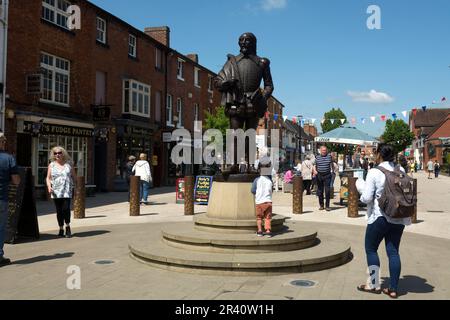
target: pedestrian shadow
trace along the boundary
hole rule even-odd
[[[99,216],[87,216],[84,218],[80,220],[89,219],[101,218],[105,218],[108,216],[101,215],[97,215]]]
[[[110,233],[110,231],[102,230],[94,230],[96,231],[80,232],[74,233],[73,236],[75,238],[84,238],[98,236]]]
[[[166,205],[169,203],[163,203],[149,202],[149,204],[147,205],[152,206],[159,206]]]
[[[418,221],[412,224],[419,224],[425,222],[424,220],[416,220]]]
[[[428,283],[428,280],[417,276],[407,275],[401,278],[398,285],[399,287],[398,296],[405,296],[409,293],[430,293],[434,292],[435,287]],[[384,284],[389,284],[389,277],[383,277],[382,279]]]
[[[143,214],[138,215],[140,216],[155,216],[160,214],[158,213],[147,213]]]
[[[48,261],[60,259],[71,258],[74,254],[74,252],[68,252],[68,253],[49,255],[51,256],[39,256],[27,259],[13,261],[12,264],[17,265],[25,265],[46,261]]]

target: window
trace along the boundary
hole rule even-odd
[[[101,43],[106,44],[106,31],[107,29],[106,24],[106,20],[103,19],[99,17],[97,17],[97,31],[96,40],[100,42]]]
[[[211,94],[213,91],[213,78],[214,80],[213,76],[209,75],[208,78],[208,90]]]
[[[128,52],[129,56],[134,57],[138,56],[137,55],[137,48],[136,50],[137,44],[137,38],[133,35],[130,34],[129,37],[129,50]]]
[[[124,80],[124,94],[123,109],[123,113],[127,113],[135,115],[150,118],[150,86],[147,85],[134,80]]]
[[[178,59],[177,77],[180,80],[184,81],[184,60]]]
[[[173,126],[173,98],[171,95],[167,95],[166,108],[166,117],[167,125],[169,126]]]
[[[156,48],[155,49],[155,68],[158,70],[162,70],[162,51],[160,49]]]
[[[194,68],[194,85],[199,88],[200,88],[200,69],[196,68]]]
[[[70,68],[70,61],[45,53],[41,53],[41,61],[40,65],[43,71],[43,93],[40,100],[68,106],[69,102],[69,90]]]
[[[183,110],[183,102],[181,98],[178,98],[177,101],[177,108],[178,122],[177,126],[178,128],[182,128],[184,127]]]
[[[67,21],[69,16],[70,15],[66,13],[67,9],[71,4],[67,1],[63,0],[42,0],[42,10],[41,17],[45,20],[55,24],[68,30]]]

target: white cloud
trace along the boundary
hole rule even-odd
[[[379,92],[375,91],[377,90],[372,90],[369,92],[364,92],[348,91],[347,94],[352,98],[354,102],[378,103],[382,104],[383,103],[390,103],[394,102],[395,99],[388,94],[387,93]]]
[[[275,9],[284,9],[287,5],[287,0],[262,0],[262,6],[263,10],[267,11],[271,11]]]

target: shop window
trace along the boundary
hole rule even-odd
[[[70,62],[62,58],[45,53],[41,53],[41,61],[40,65],[43,73],[43,92],[41,96],[41,101],[49,102],[65,106],[68,106],[69,102],[70,74]]]

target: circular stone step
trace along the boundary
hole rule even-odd
[[[251,233],[253,234],[256,230],[256,218],[251,220],[229,220],[213,218],[208,217],[206,214],[195,215],[194,219],[195,227],[197,230],[209,232],[227,233],[234,234],[246,234]],[[273,215],[272,220],[272,231],[276,233],[283,231],[285,229],[284,224],[287,218],[279,215]]]
[[[163,240],[167,245],[177,248],[203,252],[220,253],[251,253],[272,252],[289,251],[298,250],[311,247],[318,244],[317,232],[313,230],[307,230],[298,226],[292,225],[293,228],[279,234],[274,233],[274,238],[263,238],[257,237],[255,233],[249,234],[225,234],[205,232],[196,230],[192,223],[187,223],[183,224],[179,224],[166,227],[162,230]]]
[[[262,253],[258,254],[226,253],[219,253],[199,252],[176,248],[169,246],[161,240],[161,233],[155,228],[164,228],[168,225],[153,226],[152,232],[147,233],[145,242],[129,244],[131,258],[151,266],[169,270],[187,272],[199,274],[226,275],[261,275],[272,274],[276,275],[317,271],[332,268],[345,264],[351,260],[351,250],[348,243],[337,238],[321,234],[320,244],[306,249],[283,252]]]

